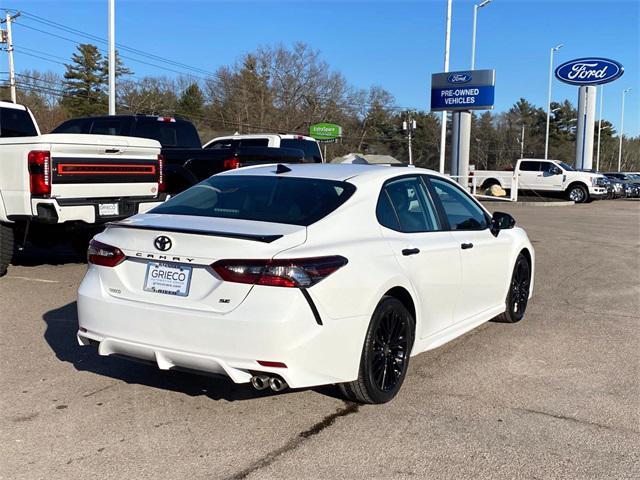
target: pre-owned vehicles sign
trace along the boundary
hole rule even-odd
[[[447,110],[454,111],[492,109],[494,105],[495,89],[495,70],[476,70],[472,71],[446,72],[432,75],[431,98],[431,111],[437,111]]]

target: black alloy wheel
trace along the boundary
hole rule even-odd
[[[363,403],[385,403],[393,399],[400,389],[407,372],[411,350],[414,338],[415,322],[412,316],[398,299],[386,295],[377,306],[368,329],[362,353],[358,379],[352,382],[340,385],[341,390],[349,399]]]
[[[514,323],[520,321],[524,316],[528,302],[531,280],[531,270],[529,262],[525,256],[521,253],[517,258],[514,269],[506,301],[506,311],[494,320],[506,323]]]

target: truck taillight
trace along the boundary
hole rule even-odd
[[[92,239],[89,244],[87,255],[87,259],[89,263],[102,266],[110,267],[114,267],[123,262],[127,256],[118,248]]]
[[[30,151],[28,154],[28,168],[30,180],[30,188],[31,194],[35,195],[46,196],[51,194],[51,156],[49,151]]]
[[[240,162],[238,158],[236,157],[231,157],[223,160],[223,169],[226,170],[236,169],[240,167]]]
[[[163,155],[159,153],[158,158],[158,191],[163,192],[166,190],[165,175],[164,169],[165,165],[165,160]]]
[[[347,259],[340,256],[321,257],[290,259],[256,260],[221,260],[212,264],[212,268],[223,280],[228,282],[263,285],[269,286],[306,288],[314,285],[347,264]]]

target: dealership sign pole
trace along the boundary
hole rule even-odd
[[[431,111],[454,111],[452,135],[452,152],[451,175],[459,178],[458,182],[466,188],[469,171],[469,156],[471,117],[470,110],[482,110],[493,109],[495,93],[495,70],[473,70],[465,71],[437,73],[432,75],[431,96]]]
[[[578,122],[576,136],[576,155],[575,168],[580,169],[591,169],[593,162],[593,152],[595,117],[596,97],[597,93],[596,86],[605,84],[614,81],[624,73],[624,67],[618,62],[608,59],[596,57],[588,57],[572,60],[564,63],[556,68],[555,75],[560,81],[573,85],[579,86],[578,105]]]

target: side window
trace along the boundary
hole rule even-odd
[[[430,181],[435,191],[436,195],[440,201],[452,230],[482,230],[488,227],[488,223],[485,213],[468,194],[450,182],[436,178],[431,178]]]
[[[522,161],[520,164],[520,170],[523,171],[536,171],[536,172],[540,170],[540,162],[536,161]]]
[[[395,224],[399,224],[400,231],[407,233],[433,231],[440,230],[440,226],[435,212],[435,208],[425,187],[421,180],[416,177],[407,177],[388,182],[381,193],[381,197],[386,193],[390,202],[396,217]],[[392,224],[394,223],[388,212],[386,219]],[[380,223],[391,228],[393,226],[385,225],[379,217]],[[379,200],[379,206],[384,209],[384,205],[381,205]]]
[[[15,137],[36,136],[37,134],[35,127],[28,112],[24,110],[9,108],[0,108],[0,137]]]
[[[380,194],[376,210],[376,214],[378,221],[381,225],[393,230],[399,231],[401,230],[399,222],[385,189],[383,189]]]

